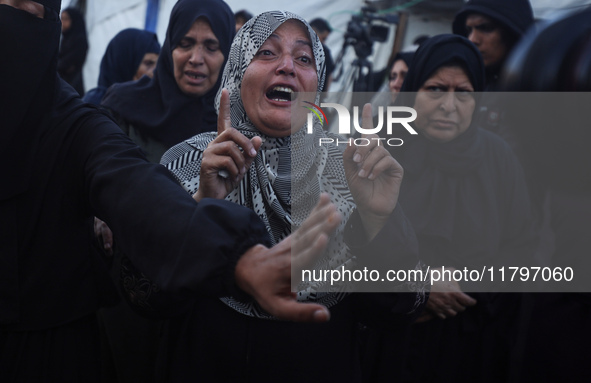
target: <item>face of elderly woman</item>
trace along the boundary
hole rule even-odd
[[[249,118],[257,129],[264,134],[275,137],[281,137],[288,136],[291,132],[291,112],[292,104],[291,97],[293,92],[316,92],[318,83],[316,68],[310,37],[307,29],[302,23],[296,20],[288,20],[275,30],[258,51],[245,72],[242,83],[241,94],[245,110]],[[305,114],[301,126],[305,122]]]
[[[414,108],[418,114],[414,124],[416,128],[429,140],[443,143],[451,141],[467,130],[470,125],[475,106],[474,89],[466,74],[462,68],[455,66],[451,67],[441,67],[427,80],[419,90],[416,96]]]
[[[219,41],[213,32],[208,21],[204,18],[200,18],[195,21],[190,29],[177,45],[172,52],[172,56],[174,68],[174,76],[178,86],[183,93],[191,96],[200,97],[204,95],[213,88],[217,81],[224,60],[224,56],[220,49]]]

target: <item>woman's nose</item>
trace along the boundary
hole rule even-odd
[[[203,56],[204,58],[203,52],[201,47],[197,46],[192,49],[190,58],[189,59],[189,63],[193,65],[198,65],[203,63]]]
[[[279,74],[291,75],[295,75],[295,68],[293,58],[291,55],[282,55],[279,59],[278,65],[276,71]]]
[[[440,108],[446,113],[450,113],[456,110],[457,109],[456,104],[456,98],[454,94],[454,92],[446,92],[446,93],[441,102]]]

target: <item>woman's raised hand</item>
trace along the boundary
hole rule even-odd
[[[361,136],[369,141],[369,145],[363,146],[349,145],[345,151],[343,157],[345,170],[350,189],[369,238],[372,239],[381,229],[396,206],[403,175],[403,170],[401,166],[390,154],[376,134]],[[363,129],[373,129],[372,114],[372,109],[370,104],[366,104],[363,109],[362,118]]]
[[[340,224],[342,218],[335,207],[330,201],[328,194],[324,193],[320,197],[318,203],[310,215],[298,229],[274,247],[268,248],[262,245],[254,246],[243,255],[236,264],[235,275],[237,286],[250,295],[269,313],[280,319],[293,321],[314,322],[324,322],[330,319],[329,309],[319,304],[298,302],[296,295],[291,288],[301,280],[301,273],[303,269],[311,268],[315,260],[322,255],[329,241],[330,236]]]
[[[229,93],[225,88],[221,95],[216,139],[210,143],[204,152],[201,165],[199,189],[192,198],[199,201],[203,198],[210,198],[223,199],[233,190],[237,187],[252,163],[262,143],[262,139],[258,136],[249,139],[231,126]]]

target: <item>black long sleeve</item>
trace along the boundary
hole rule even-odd
[[[42,142],[36,155],[29,191],[0,202],[3,220],[1,225],[7,239],[1,245],[3,266],[0,272],[4,294],[0,299],[0,325],[7,329],[41,329],[72,321],[96,310],[101,304],[99,280],[104,280],[105,270],[98,270],[91,250],[93,214],[108,223],[122,248],[134,263],[164,290],[183,296],[194,294],[218,296],[236,292],[233,276],[235,263],[242,252],[256,243],[267,243],[268,235],[264,225],[252,211],[225,201],[210,200],[197,204],[176,182],[164,167],[147,161],[140,150],[109,117],[84,106],[79,106],[78,118],[56,124],[44,133]]]

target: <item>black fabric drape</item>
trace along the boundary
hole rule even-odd
[[[110,303],[113,286],[103,263],[92,250],[92,220],[95,215],[108,222],[123,249],[138,266],[164,289],[184,297],[200,294],[216,296],[237,294],[238,289],[234,282],[234,266],[241,253],[257,243],[268,244],[268,233],[254,212],[225,201],[206,200],[197,205],[163,166],[150,163],[111,119],[98,110],[82,102],[74,89],[58,77],[56,67],[60,27],[58,19],[59,1],[38,1],[45,6],[46,20],[6,5],[0,5],[0,49],[10,53],[0,61],[2,131],[0,176],[3,180],[0,197],[0,381],[68,381],[72,380],[91,381],[84,376],[96,372],[98,348],[94,315],[98,307]],[[54,362],[57,355],[62,359],[54,365],[39,365]],[[76,339],[80,350],[73,347]]]
[[[7,53],[0,62],[0,73],[4,73],[0,95],[1,126],[3,138],[0,142],[0,171],[4,179],[11,182],[4,182],[0,190],[0,201],[24,191],[29,185],[33,158],[42,136],[49,126],[49,113],[53,105],[53,93],[56,86],[57,46],[60,36],[60,23],[40,19],[30,14],[7,5],[0,5],[0,47]],[[46,44],[37,36],[46,36],[55,44]]]

